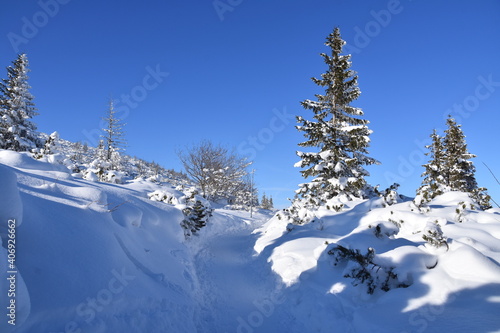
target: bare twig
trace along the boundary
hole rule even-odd
[[[113,207],[108,209],[108,212],[112,212],[116,211],[119,207],[125,204],[131,202],[127,200],[123,202],[114,206]],[[109,207],[111,204],[106,205]]]
[[[500,185],[500,182],[492,171],[484,161],[483,163],[492,175],[499,185]],[[494,199],[490,197],[493,202],[500,208],[500,206]]]
[[[492,171],[484,161],[483,163],[492,175],[499,185],[500,185],[500,182]]]

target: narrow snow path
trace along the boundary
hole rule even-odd
[[[257,214],[251,219],[248,212],[228,212],[217,210],[213,217],[212,228],[208,227],[205,233],[195,240],[198,253],[194,256],[200,290],[199,291],[200,311],[196,319],[198,332],[249,332],[258,327],[262,328],[268,325],[276,325],[275,321],[266,323],[266,319],[271,316],[279,297],[276,291],[280,284],[278,277],[273,273],[265,257],[255,255],[253,248],[258,235],[251,233],[271,217],[267,214]]]

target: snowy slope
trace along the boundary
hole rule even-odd
[[[286,222],[275,217],[259,230],[260,236],[254,250],[270,258],[272,268],[292,291],[287,295],[287,301],[296,304],[288,309],[295,317],[303,319],[295,331],[329,332],[334,331],[349,332],[500,332],[500,210],[496,209],[484,212],[467,209],[460,217],[464,222],[457,222],[456,206],[464,201],[470,209],[470,199],[464,193],[448,193],[430,203],[430,212],[421,213],[411,202],[404,202],[382,208],[382,198],[352,204],[351,208],[339,213],[316,213],[321,218],[305,226],[287,226]],[[387,269],[392,268],[397,277],[391,282],[393,288],[386,292],[378,287],[371,296],[367,292],[367,284],[346,276],[358,267],[353,261],[336,261],[334,256],[328,253],[338,245],[351,249],[359,249],[361,254],[365,254],[371,246],[375,251],[374,264],[367,265],[367,271],[384,281]],[[423,240],[422,235],[435,225],[435,220],[440,224],[448,245],[433,247]],[[378,225],[381,231],[377,238],[375,230]],[[399,227],[391,221],[399,222]]]
[[[8,304],[7,240],[9,220],[16,219],[16,326],[9,325],[4,313],[0,322],[0,332],[32,333],[67,332],[241,332],[500,332],[500,209],[482,212],[471,209],[467,195],[450,193],[432,201],[429,212],[420,212],[410,201],[384,207],[381,199],[349,203],[342,212],[319,211],[315,222],[302,226],[291,226],[266,211],[257,211],[252,218],[247,212],[216,209],[207,226],[199,231],[199,235],[186,240],[179,224],[183,218],[179,205],[150,200],[148,194],[159,190],[178,199],[182,194],[166,184],[162,186],[150,182],[139,180],[120,185],[95,182],[73,178],[64,166],[34,160],[27,154],[0,150],[0,232],[2,243],[0,250],[0,307],[5,310]],[[352,261],[337,261],[329,253],[339,245],[346,249],[358,249],[364,255],[370,247],[374,249],[373,263],[366,268],[379,280],[372,295],[367,293],[367,285],[345,275],[357,267]],[[428,244],[422,237],[428,231],[437,230],[436,220],[448,244],[437,247]],[[388,291],[381,290],[381,283],[389,270],[395,274]],[[467,207],[457,215],[456,208],[463,201]]]
[[[20,223],[17,229],[17,262],[19,292],[25,283],[28,291],[16,299],[22,308],[18,308],[16,326],[7,325],[2,319],[0,332],[143,332],[194,331],[193,319],[195,308],[192,296],[196,281],[187,248],[183,243],[184,235],[178,224],[183,214],[172,206],[147,200],[147,193],[153,191],[156,185],[145,182],[135,182],[122,186],[72,179],[66,169],[60,166],[36,161],[27,155],[0,150],[0,179],[2,183],[2,207],[0,214],[2,225],[10,218],[16,218]],[[6,295],[3,275],[1,298]],[[5,242],[5,229],[1,237]]]

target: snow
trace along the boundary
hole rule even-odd
[[[296,240],[292,240],[273,250],[273,252],[269,260],[272,261],[272,269],[280,275],[284,283],[289,286],[297,282],[301,274],[306,271],[315,268],[319,257],[326,247],[325,241],[323,238],[307,237]]]
[[[10,167],[0,164],[0,188],[2,189],[0,192],[0,218],[4,221],[16,217],[18,227],[22,222],[23,210],[22,203],[17,186],[17,177],[14,171]],[[0,229],[0,232],[2,236],[6,234],[6,229]],[[5,227],[2,223],[0,226]]]
[[[74,327],[86,332],[122,331],[135,332],[148,331],[152,332],[167,328],[179,331],[194,331],[194,323],[183,320],[185,315],[194,312],[194,306],[189,296],[192,291],[192,286],[187,277],[193,275],[192,268],[184,264],[188,256],[188,250],[182,242],[184,237],[178,223],[183,214],[170,205],[157,205],[148,199],[146,194],[154,184],[137,182],[123,186],[89,182],[79,179],[59,178],[61,171],[53,171],[54,165],[33,160],[23,154],[0,151],[1,169],[1,180],[8,185],[2,188],[2,199],[8,198],[13,201],[20,197],[20,203],[16,206],[14,201],[9,207],[19,207],[6,213],[2,202],[2,226],[8,216],[24,221],[17,231],[18,274],[17,279],[19,292],[25,282],[30,295],[18,299],[19,307],[16,327],[7,325],[5,321],[0,322],[2,332],[58,332]]]
[[[348,125],[341,127],[341,130],[347,132],[353,131],[366,128],[366,126],[364,125]]]
[[[254,248],[258,253],[267,254],[273,270],[289,288],[296,307],[290,312],[307,320],[309,331],[329,332],[332,327],[338,327],[340,331],[365,332],[429,332],[456,331],[460,332],[479,331],[483,332],[498,331],[500,326],[498,294],[500,296],[500,240],[498,230],[500,226],[500,215],[494,209],[487,212],[468,210],[469,218],[466,222],[456,223],[454,214],[458,203],[470,201],[467,195],[455,192],[445,194],[430,203],[431,211],[427,213],[417,212],[408,201],[386,207],[382,207],[380,199],[366,201],[349,206],[342,212],[316,214],[321,221],[291,228],[276,217],[272,219],[259,230],[261,234]],[[392,267],[398,282],[409,286],[385,291],[377,289],[372,296],[367,294],[365,285],[345,276],[356,266],[352,263],[335,266],[328,250],[338,245],[366,252],[367,247],[373,247],[376,253],[373,262],[380,267]],[[421,237],[428,230],[435,230],[439,225],[448,242],[449,250],[444,246],[437,247],[427,244]],[[319,309],[315,302],[332,307],[332,311],[316,318],[315,312]],[[380,226],[381,236],[374,235],[375,226]],[[371,271],[376,276],[382,268],[374,267]],[[400,223],[399,229],[391,220]]]
[[[7,265],[7,220],[15,218],[17,222],[16,326],[9,325],[4,314],[0,320],[0,333],[66,332],[163,332],[494,332],[500,330],[500,208],[483,211],[471,209],[472,202],[466,194],[455,192],[446,193],[429,203],[430,211],[420,212],[412,202],[400,200],[389,207],[382,198],[356,201],[337,200],[345,206],[338,213],[324,209],[303,212],[316,217],[310,224],[292,225],[268,211],[258,209],[251,218],[249,212],[218,208],[198,235],[185,239],[181,225],[186,194],[166,183],[160,184],[141,179],[113,184],[74,178],[64,166],[44,160],[33,160],[29,154],[0,150],[0,268]],[[367,293],[367,285],[345,275],[357,268],[356,262],[347,260],[336,262],[330,252],[339,246],[365,254],[371,247],[374,251],[373,261],[366,270],[380,281],[392,270],[396,277],[390,281],[390,289],[385,291],[378,286],[371,295]],[[0,269],[0,308],[7,308],[7,270]],[[430,231],[441,231],[447,245],[433,246],[421,237]],[[459,222],[456,209],[464,205],[463,210]]]
[[[321,158],[321,159],[326,160],[332,156],[333,154],[334,153],[330,150],[327,150],[323,151],[318,154]]]

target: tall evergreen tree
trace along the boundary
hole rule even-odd
[[[445,168],[446,163],[442,138],[438,135],[435,129],[430,136],[432,140],[431,144],[425,147],[430,150],[425,154],[431,158],[428,163],[424,165],[425,170],[421,177],[424,177],[421,187],[417,190],[417,194],[421,196],[424,201],[427,202],[438,195],[443,194],[448,188],[446,179],[445,178],[447,172]]]
[[[333,32],[327,38],[325,45],[331,48],[331,54],[321,53],[329,69],[318,78],[311,78],[315,84],[325,89],[324,94],[316,94],[316,101],[307,99],[301,103],[304,108],[313,112],[313,121],[307,120],[300,116],[296,118],[301,125],[295,127],[304,134],[306,140],[298,145],[302,147],[310,147],[320,151],[316,152],[296,152],[301,159],[295,166],[306,168],[301,171],[304,178],[315,177],[309,182],[301,185],[297,193],[308,205],[317,206],[323,205],[330,199],[337,196],[344,196],[349,199],[363,197],[367,186],[365,176],[370,175],[363,166],[380,163],[368,156],[369,136],[372,132],[367,126],[369,121],[361,118],[363,111],[351,105],[360,95],[357,81],[358,77],[351,67],[350,55],[342,55],[342,49],[345,44],[341,37],[339,28],[335,28]]]
[[[0,86],[0,140],[1,148],[10,149],[18,151],[26,151],[43,146],[36,131],[36,126],[30,119],[37,115],[36,109],[33,102],[34,97],[29,91],[31,88],[28,82],[29,62],[26,54],[19,54],[12,66],[7,67],[7,79],[2,79]]]
[[[447,130],[445,130],[445,136],[443,139],[443,144],[446,150],[446,164],[445,168],[448,172],[445,178],[451,190],[470,193],[470,195],[483,210],[491,207],[490,202],[490,197],[486,192],[486,188],[478,186],[475,176],[476,169],[471,160],[477,156],[468,152],[464,134],[461,129],[461,125],[457,124],[455,120],[449,116],[447,120]]]
[[[123,129],[125,125],[120,118],[118,118],[116,114],[117,112],[114,108],[113,100],[110,99],[109,103],[109,107],[107,111],[106,116],[102,119],[106,122],[106,127],[102,129],[104,133],[102,137],[104,141],[106,154],[104,158],[111,163],[111,169],[120,169],[120,152],[124,150],[126,145],[125,136]]]
[[[481,209],[486,209],[491,207],[490,202],[490,197],[486,192],[486,188],[478,187],[475,175],[475,167],[470,159],[474,158],[477,156],[468,152],[464,134],[461,129],[461,125],[457,124],[455,120],[449,116],[446,122],[447,126],[444,137],[439,137],[435,130],[431,136],[432,140],[432,145],[425,146],[431,150],[428,154],[432,157],[428,164],[424,165],[426,170],[423,174],[424,178],[422,185],[417,192],[425,201],[429,201],[439,195],[449,191],[459,191],[467,193],[475,200]]]
[[[471,192],[478,186],[474,175],[475,173],[475,167],[470,159],[477,157],[467,151],[467,146],[465,140],[465,136],[461,129],[461,125],[458,125],[453,118],[449,117],[447,120],[447,130],[445,130],[445,135],[443,139],[443,144],[446,150],[446,164],[445,168],[448,172],[446,175],[446,181],[449,187],[454,190],[466,192]]]

